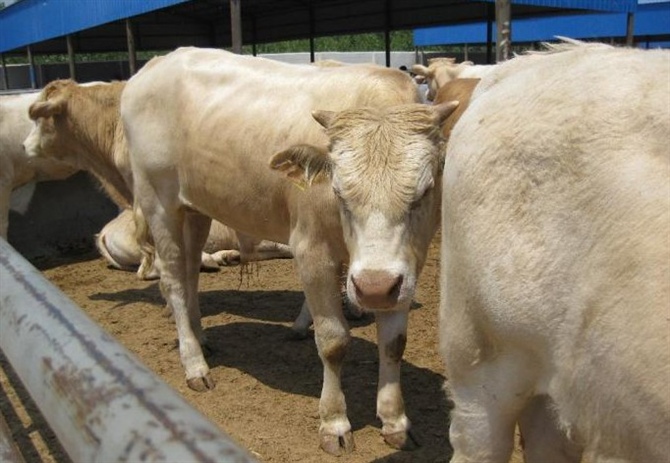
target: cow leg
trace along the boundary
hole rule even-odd
[[[450,463],[507,463],[510,459],[514,444],[514,436],[516,425],[521,413],[528,401],[534,383],[530,367],[532,363],[520,353],[500,352],[493,359],[481,360],[458,368],[458,377],[449,377],[448,384],[450,396],[454,403],[454,408],[451,413],[449,436],[454,452]],[[456,363],[468,357],[468,353],[455,353],[451,358]]]
[[[551,407],[551,399],[547,396],[535,396],[528,404],[520,416],[519,425],[523,441],[524,459],[525,463],[579,463],[582,459],[582,450],[581,446],[570,440],[565,432],[559,428],[556,416]]]
[[[199,307],[198,288],[199,279],[202,260],[202,250],[207,239],[211,224],[211,218],[195,212],[189,212],[185,214],[184,227],[184,244],[186,263],[187,280],[186,282],[188,315],[191,327],[201,346],[206,350],[208,350],[206,339],[201,322],[201,315]]]
[[[338,455],[352,452],[354,444],[351,426],[346,414],[346,402],[341,386],[341,368],[350,338],[349,328],[342,311],[340,291],[340,280],[341,264],[333,261],[332,253],[326,243],[311,243],[306,240],[302,240],[295,248],[295,261],[303,286],[308,306],[313,319],[315,340],[319,356],[323,364],[323,383],[319,405],[319,411],[321,420],[319,432],[321,448],[328,453]]]
[[[408,311],[395,311],[393,312],[379,312],[375,313],[377,328],[377,338],[379,354],[379,379],[377,399],[377,415],[382,421],[382,434],[387,444],[394,448],[408,450],[415,449],[418,445],[409,432],[411,424],[405,413],[404,404],[400,383],[400,367],[406,343]]]
[[[187,260],[184,237],[185,225],[184,212],[176,202],[177,194],[172,189],[177,182],[168,177],[164,178],[160,189],[164,197],[162,202],[158,200],[155,187],[151,185],[139,173],[136,177],[135,194],[154,238],[156,254],[160,262],[160,287],[167,304],[169,312],[173,314],[178,334],[180,358],[186,374],[187,384],[194,390],[203,391],[214,387],[198,336],[203,336],[199,318],[195,328],[190,322],[196,318],[197,306],[192,313],[187,304],[195,301],[194,290],[189,290],[189,285],[197,284],[197,277],[189,276],[187,272],[193,273],[193,258]],[[201,259],[198,251],[197,260]],[[188,234],[192,233],[189,226]],[[195,267],[199,269],[199,262]]]
[[[292,338],[299,340],[306,339],[308,336],[309,328],[312,323],[312,319],[306,299],[301,306],[301,310],[298,316],[294,322],[292,326],[293,335]]]
[[[292,258],[293,256],[291,249],[288,245],[265,240],[259,240],[249,235],[240,232],[236,232],[237,239],[239,244],[240,255],[240,259],[242,263],[283,258]]]
[[[289,246],[284,244],[265,240],[261,240],[254,248],[253,253],[253,260],[258,261],[276,259],[289,259],[294,257]]]

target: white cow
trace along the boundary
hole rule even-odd
[[[424,82],[427,86],[426,99],[429,101],[433,101],[439,88],[450,81],[460,78],[482,78],[494,69],[496,65],[476,65],[470,61],[458,63],[452,58],[434,58],[429,61],[429,66],[417,64],[412,66],[412,72],[424,78]]]
[[[408,311],[431,238],[437,225],[442,141],[438,126],[455,104],[433,108],[415,103],[420,98],[410,77],[400,71],[367,65],[326,67],[288,64],[215,50],[184,48],[151,61],[128,82],[121,99],[121,115],[128,140],[135,180],[135,195],[152,230],[158,255],[162,258],[161,287],[177,322],[181,358],[189,387],[200,391],[215,386],[200,346],[205,343],[197,297],[198,275],[195,268],[211,217],[257,237],[290,244],[314,322],[316,344],[325,369],[320,406],[320,446],[333,455],[353,450],[353,439],[340,382],[340,373],[350,333],[341,308],[340,271],[349,262],[347,284],[349,300],[376,313],[379,337],[380,373],[377,407],[385,440],[394,447],[412,447],[399,381],[399,370],[405,344]]]
[[[241,263],[279,258],[292,258],[289,248],[285,245],[269,241],[257,241],[252,239],[245,249],[247,239],[240,242],[238,233],[216,221],[213,221],[203,251],[203,261],[211,258],[217,265],[224,266],[237,265]],[[142,251],[136,237],[136,225],[132,210],[126,208],[115,218],[105,225],[101,231],[96,236],[96,246],[103,257],[115,268],[125,270],[136,270],[141,263],[142,257]]]
[[[0,96],[0,238],[7,239],[8,223],[10,204],[10,197],[13,190],[34,181],[57,180],[65,179],[75,173],[77,169],[54,160],[44,159],[31,159],[26,156],[22,145],[23,141],[30,131],[33,125],[28,116],[28,107],[37,99],[38,93],[24,93],[24,94]]]
[[[642,463],[668,461],[670,450],[670,142],[670,52],[575,44],[556,47],[550,54],[517,57],[482,79],[467,110],[452,132],[446,156],[443,193],[442,266],[440,322],[441,350],[446,366],[448,391],[455,405],[451,415],[452,462],[507,463],[513,447],[515,424],[520,424],[527,462],[580,462],[582,456]]]

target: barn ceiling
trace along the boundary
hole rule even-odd
[[[321,36],[406,29],[435,25],[445,25],[494,19],[494,6],[492,2],[469,0],[240,0],[241,8],[243,43],[247,45]],[[185,45],[226,48],[231,46],[230,0],[191,0],[131,17],[137,50],[168,50]],[[125,19],[116,20],[72,33],[74,47],[77,53],[124,51],[128,50]],[[516,18],[575,11],[551,7],[512,3],[512,17]],[[33,54],[67,53],[65,36],[31,43]],[[25,45],[11,50],[4,50],[5,54],[25,53]]]

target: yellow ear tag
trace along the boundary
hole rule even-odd
[[[292,179],[293,184],[302,191],[305,191],[308,185],[303,178],[299,178],[301,179]]]

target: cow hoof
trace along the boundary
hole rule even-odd
[[[215,261],[216,260],[219,265],[224,266],[236,266],[241,264],[241,256],[239,251],[233,250],[223,250],[211,254]]]
[[[332,435],[322,435],[321,440],[320,447],[327,453],[335,456],[339,456],[351,453],[354,449],[354,444],[353,435],[351,432],[347,432],[344,436]]]
[[[415,438],[410,431],[401,431],[393,433],[387,434],[383,436],[386,443],[391,447],[400,450],[410,451],[416,449],[420,446],[418,442]]]
[[[187,384],[189,388],[197,392],[205,392],[214,389],[215,385],[214,380],[210,377],[212,376],[208,374],[203,377],[193,378],[187,380]]]

